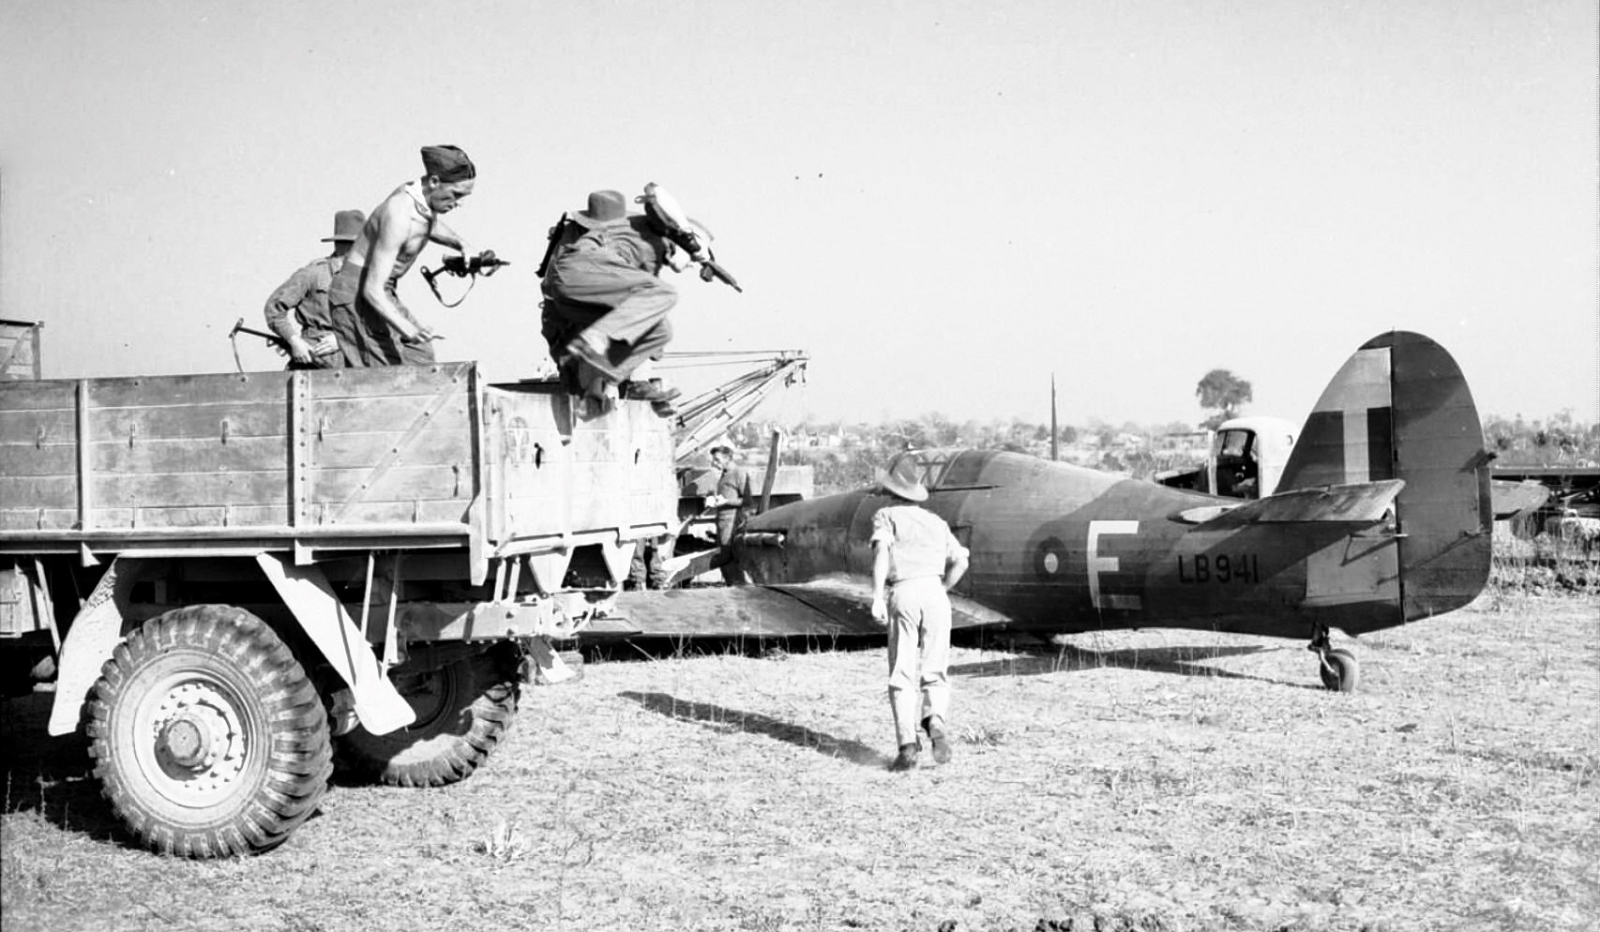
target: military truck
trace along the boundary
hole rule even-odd
[[[315,810],[336,759],[352,772],[387,785],[441,785],[464,779],[489,756],[512,720],[524,683],[570,675],[559,650],[614,598],[637,541],[676,529],[678,501],[672,427],[639,401],[590,417],[554,382],[487,383],[473,362],[418,367],[64,380],[0,380],[0,645],[11,685],[33,676],[53,682],[50,734],[85,730],[103,792],[133,837],[154,850],[197,858],[253,853],[280,845]]]

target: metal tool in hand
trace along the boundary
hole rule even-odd
[[[242,316],[228,333],[238,371],[245,372],[237,347],[237,335],[241,333],[262,338],[281,355],[293,358],[293,352],[288,340],[275,333],[254,329],[244,325]],[[338,352],[337,340],[329,333],[308,344],[312,357],[323,356]]]
[[[720,280],[742,293],[742,289],[734,277],[716,261],[707,243],[712,239],[709,230],[686,214],[675,198],[661,186],[651,182],[646,185],[644,194],[634,200],[644,205],[645,212],[655,227],[672,243],[685,251],[700,267],[699,276],[704,281]]]
[[[509,261],[498,258],[492,249],[487,249],[470,258],[459,254],[446,255],[437,269],[422,268],[421,274],[438,301],[447,308],[454,308],[464,301],[479,277],[489,277],[502,267],[509,265]],[[447,273],[457,277],[469,277],[471,281],[466,291],[453,303],[444,299],[435,283],[436,276]]]
[[[239,373],[245,371],[239,353],[237,345],[237,334],[243,333],[262,338],[281,353],[287,355],[290,351],[286,340],[274,333],[251,328],[244,326],[244,318],[240,317],[228,334]]]

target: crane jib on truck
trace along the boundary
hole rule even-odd
[[[8,691],[35,669],[57,664],[50,733],[85,730],[106,797],[134,836],[157,851],[200,857],[249,853],[279,845],[317,807],[338,752],[341,767],[383,784],[440,785],[463,779],[487,757],[512,719],[522,683],[571,675],[557,648],[604,608],[626,575],[636,542],[671,531],[679,522],[673,426],[633,400],[589,418],[555,382],[487,384],[472,362],[432,366],[93,379],[0,381],[0,643]]]

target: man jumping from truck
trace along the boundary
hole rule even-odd
[[[677,289],[659,278],[663,265],[680,272],[697,263],[703,281],[719,280],[740,291],[737,281],[716,261],[709,247],[710,232],[685,214],[675,199],[652,181],[636,201],[644,205],[643,213],[629,214],[624,196],[615,190],[592,191],[585,210],[563,215],[550,232],[548,249],[537,274],[543,279],[542,332],[570,390],[600,401],[603,409],[615,395],[650,401],[657,414],[666,417],[677,413],[670,402],[679,392],[662,384],[650,370],[671,336],[667,315],[677,301]]]
[[[474,164],[464,151],[454,146],[425,146],[420,150],[425,173],[417,182],[408,182],[395,190],[373,211],[355,241],[340,272],[334,278],[329,295],[332,321],[348,366],[369,366],[431,364],[436,360],[431,342],[439,336],[419,322],[397,297],[397,284],[430,241],[458,251],[465,262],[466,244],[440,217],[472,193],[476,174]]]
[[[601,397],[607,382],[617,384],[623,396],[650,401],[659,415],[675,414],[669,402],[680,393],[650,375],[651,360],[658,358],[672,336],[667,314],[677,304],[677,288],[658,277],[671,247],[644,214],[628,214],[624,195],[612,189],[591,192],[586,209],[565,216],[553,231],[543,279],[542,328],[552,356],[572,387],[591,397]],[[580,360],[601,377],[585,379],[576,373]]]

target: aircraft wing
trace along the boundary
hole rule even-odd
[[[620,592],[609,617],[591,621],[584,631],[591,634],[686,637],[754,637],[882,635],[884,629],[871,619],[869,603],[862,606],[823,592],[798,595],[790,590],[805,589],[800,586],[770,587],[749,585]]]
[[[717,586],[618,593],[611,615],[591,622],[586,631],[596,635],[698,637],[883,636],[886,629],[871,618],[871,582],[840,575],[802,584]],[[961,596],[952,594],[953,628],[1005,624],[1010,619]]]

